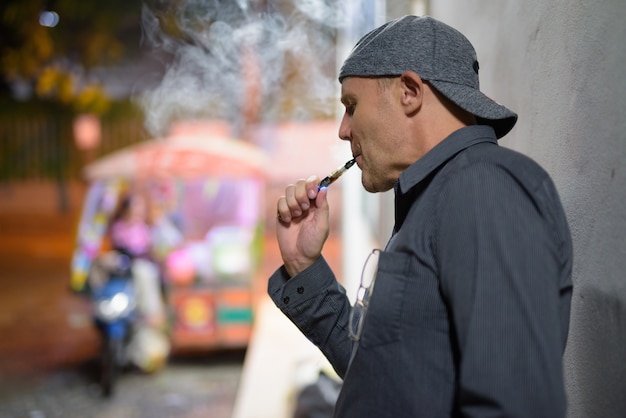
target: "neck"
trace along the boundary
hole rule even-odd
[[[464,110],[445,97],[436,90],[428,85],[428,89],[432,94],[428,95],[429,104],[423,108],[429,111],[423,114],[421,124],[422,137],[427,148],[426,152],[442,141],[454,132],[464,127],[476,124],[476,119],[474,115]]]

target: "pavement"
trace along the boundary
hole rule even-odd
[[[119,379],[114,396],[109,399],[101,397],[99,386],[95,383],[96,367],[90,362],[69,368],[58,368],[33,376],[3,381],[0,385],[0,416],[4,418],[198,418],[231,418],[242,368],[243,355],[239,352],[210,358],[189,360],[173,359],[164,370],[152,375],[129,372]]]

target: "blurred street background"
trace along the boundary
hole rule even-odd
[[[74,210],[64,214],[25,208],[19,213],[6,210],[0,214],[0,267],[0,381],[0,416],[9,418],[42,417],[231,417],[245,354],[245,349],[229,350],[174,357],[165,369],[153,375],[130,371],[121,377],[113,399],[104,399],[99,386],[99,336],[92,325],[91,308],[86,298],[76,295],[69,290],[70,255],[74,244],[77,219]],[[32,199],[47,201],[45,193],[40,190]]]
[[[70,292],[69,283],[71,253],[75,244],[75,233],[79,213],[74,209],[82,194],[79,186],[70,194],[69,211],[60,214],[49,205],[55,201],[53,188],[44,185],[23,186],[15,196],[11,190],[3,190],[3,196],[11,196],[12,207],[3,206],[0,221],[0,336],[0,416],[10,418],[35,417],[156,417],[232,417],[243,372],[246,349],[213,349],[193,352],[174,353],[163,370],[151,375],[132,370],[122,375],[113,397],[109,399],[103,398],[98,382],[100,372],[98,363],[100,338],[92,323],[92,308],[86,298]],[[264,263],[255,286],[255,306],[265,299],[265,279],[280,263],[274,238],[268,233],[266,238]],[[329,261],[338,267],[340,251],[337,237],[329,240]],[[267,371],[258,377],[266,383],[280,387],[268,364]],[[274,350],[285,360],[279,348]]]
[[[336,138],[341,111],[336,71],[358,38],[381,23],[406,14],[431,15],[459,29],[474,43],[481,65],[481,90],[515,110],[521,117],[514,130],[499,142],[537,160],[553,177],[570,221],[575,253],[572,316],[564,361],[570,418],[626,417],[625,378],[626,258],[626,180],[624,48],[626,9],[622,0],[556,0],[465,0],[140,0],[3,0],[0,4],[0,418],[88,417],[145,418],[175,417],[292,418],[298,391],[328,367],[318,352],[273,305],[265,294],[267,277],[281,264],[274,237],[275,203],[287,183],[314,175],[322,177],[351,158],[348,144]],[[159,248],[165,281],[174,344],[195,343],[195,350],[174,350],[164,368],[152,374],[132,371],[122,374],[113,398],[103,399],[99,385],[100,336],[93,324],[91,303],[80,291],[89,267],[102,249],[112,198],[119,199],[120,183],[145,187],[185,234],[175,248]],[[330,188],[331,236],[324,253],[351,295],[355,294],[362,263],[371,249],[384,244],[393,225],[393,196],[363,193],[358,169],[353,168]],[[219,275],[239,274],[237,286],[217,286],[210,262],[221,261]],[[215,219],[231,222],[215,235]]]
[[[274,237],[275,202],[287,183],[312,175],[325,176],[351,157],[348,145],[337,140],[338,85],[336,79],[337,55],[345,55],[354,38],[384,18],[373,1],[351,1],[342,6],[316,2],[286,1],[143,1],[7,0],[0,4],[0,418],[88,417],[158,418],[162,417],[273,418],[290,417],[299,388],[312,382],[320,369],[327,367],[314,348],[273,307],[265,294],[267,277],[281,264]],[[123,182],[125,187],[145,187],[154,179],[165,180],[158,189],[183,190],[191,180],[200,182],[205,213],[190,215],[200,218],[237,216],[236,222],[253,223],[261,238],[253,247],[260,260],[246,281],[245,295],[252,312],[249,323],[228,330],[226,320],[187,348],[190,338],[178,317],[171,323],[173,350],[163,368],[151,374],[132,368],[122,373],[110,398],[101,395],[101,337],[93,322],[93,307],[80,282],[99,252],[106,248],[102,211],[95,191]],[[356,171],[332,187],[332,232],[324,254],[339,274],[342,269],[342,182],[359,181]],[[197,160],[221,140],[259,150],[264,166],[248,171],[227,152],[214,160]],[[185,281],[185,289],[171,288],[168,294],[195,294],[191,282],[201,281],[199,267],[191,275],[181,268],[164,272],[165,279]],[[184,158],[156,147],[182,137],[191,138],[194,148]],[[232,289],[226,285],[221,289],[202,287],[205,310],[224,305],[218,298]],[[195,220],[182,229],[186,238],[193,237],[189,250],[208,229]],[[242,187],[249,192],[232,201],[243,171],[255,177]],[[177,216],[198,208],[198,201],[179,202]],[[166,299],[168,313],[181,316],[177,304],[182,297]],[[229,311],[230,321],[248,321],[240,306]],[[392,15],[409,12],[413,2],[405,1]],[[130,155],[137,165],[129,171],[124,159]],[[152,144],[148,154],[134,150],[144,144]],[[222,194],[231,200],[205,200]],[[160,267],[168,266],[165,251]]]

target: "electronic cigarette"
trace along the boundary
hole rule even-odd
[[[341,167],[334,171],[326,177],[320,181],[318,186],[318,190],[324,187],[327,187],[334,182],[340,177],[351,167],[355,164],[356,160],[353,158],[347,162]]]

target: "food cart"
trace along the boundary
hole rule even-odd
[[[90,184],[78,230],[77,244],[72,263],[72,289],[79,291],[84,286],[91,262],[107,246],[106,231],[115,206],[121,195],[129,190],[138,190],[148,198],[152,216],[153,236],[153,256],[161,269],[163,291],[169,315],[170,338],[173,350],[208,349],[246,346],[250,338],[253,320],[253,290],[262,252],[264,198],[267,161],[264,152],[252,144],[233,139],[215,136],[192,135],[155,139],[118,151],[88,165],[85,170],[85,175]]]

